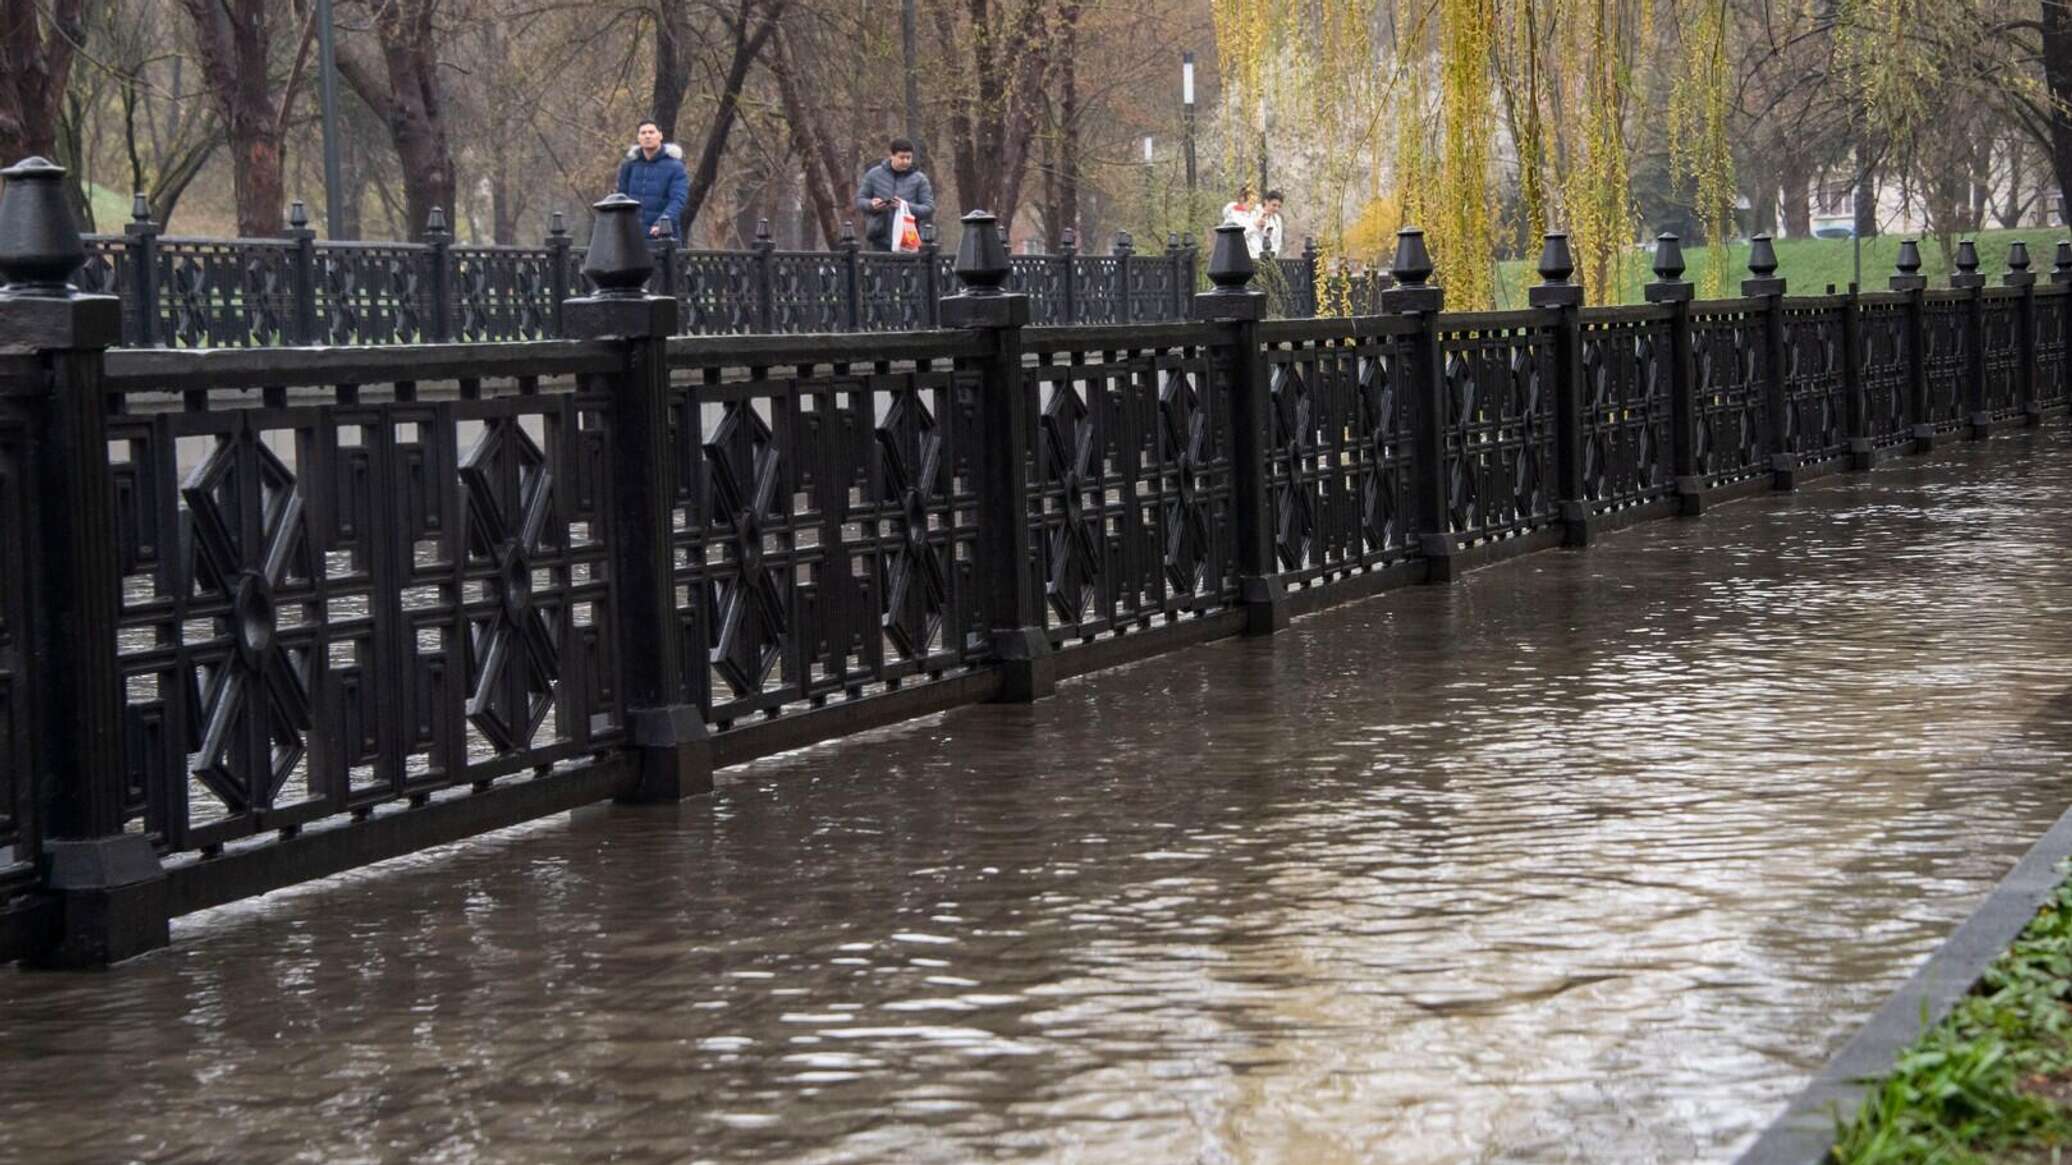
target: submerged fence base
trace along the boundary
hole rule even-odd
[[[974,701],[1041,699],[1063,679],[1237,633],[1271,634],[1297,615],[1712,503],[2064,410],[2072,397],[2065,284],[1786,299],[1780,279],[1741,299],[1698,303],[1670,269],[1641,306],[1585,310],[1558,261],[1526,312],[1447,314],[1408,243],[1379,316],[1264,322],[1239,237],[1225,232],[1191,323],[1033,328],[990,219],[969,217],[945,330],[881,335],[678,337],[677,301],[643,294],[644,253],[627,203],[604,203],[600,222],[626,236],[589,256],[598,294],[561,305],[582,340],[338,350],[116,351],[114,302],[52,281],[57,244],[26,258],[2,256],[0,414],[0,734],[0,956],[96,966],[165,942],[167,918],[604,798],[666,802],[708,789],[713,769]],[[10,174],[7,199],[40,197],[41,171]]]

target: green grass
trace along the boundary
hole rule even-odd
[[[1786,239],[1775,242],[1780,274],[1793,294],[1822,294],[1831,283],[1839,292],[1855,279],[1851,239]],[[2072,235],[2066,230],[1979,231],[1975,235],[1983,271],[1995,285],[2004,272],[2008,246],[2017,239],[2027,242],[2033,271],[2047,278],[2057,241]],[[1862,290],[1884,290],[1895,264],[1902,235],[1889,235],[1862,240]],[[1505,261],[1498,264],[1498,297],[1501,308],[1524,307],[1525,290],[1538,281],[1536,259]],[[1640,302],[1642,285],[1653,277],[1648,269],[1653,251],[1637,248],[1629,252],[1620,303]],[[1697,285],[1700,297],[1707,296],[1707,278],[1714,260],[1708,247],[1685,247],[1686,278]],[[1738,296],[1740,280],[1747,277],[1747,243],[1729,245],[1725,295]],[[1923,271],[1939,284],[1949,272],[1934,236],[1921,238]]]
[[[98,184],[88,183],[87,194],[95,219],[95,233],[120,234],[130,218],[132,198],[130,194],[117,191]]]
[[[1987,973],[1977,989],[1900,1057],[1891,1075],[1875,1084],[1853,1122],[1840,1130],[1833,1157],[1842,1165],[1983,1165],[1988,1162],[2052,1161],[2072,1137],[2072,1055],[2072,883],[2066,883]]]

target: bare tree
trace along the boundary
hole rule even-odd
[[[73,63],[85,36],[86,0],[0,0],[0,165],[33,155],[60,158],[58,132]]]
[[[385,124],[400,165],[404,187],[406,228],[412,236],[422,232],[434,207],[453,223],[457,181],[440,74],[439,53],[443,37],[437,20],[441,0],[367,0],[375,46],[373,55],[356,43],[339,45],[338,69],[356,94]]]

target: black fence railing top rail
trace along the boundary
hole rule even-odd
[[[377,344],[535,338],[562,334],[561,301],[588,288],[581,269],[588,242],[570,236],[557,213],[541,245],[458,243],[438,219],[420,240],[318,240],[296,202],[281,238],[214,239],[163,234],[141,199],[123,233],[83,236],[96,260],[78,277],[86,290],[117,295],[124,302],[126,346]],[[688,248],[672,237],[649,243],[655,263],[649,290],[680,300],[679,327],[691,334],[900,330],[937,325],[940,300],[956,289],[950,256],[937,249],[931,224],[919,254],[874,252],[850,238],[825,251],[778,249],[763,226],[749,249]],[[1163,246],[1141,250],[1121,231],[1105,256],[1082,251],[1068,230],[1061,254],[1011,256],[1011,284],[1032,296],[1032,320],[1038,324],[1131,323],[1186,318],[1198,278],[1196,250],[1172,235]],[[1321,261],[1312,239],[1300,255],[1275,260],[1288,274],[1288,315],[1315,315]],[[1355,312],[1374,311],[1387,277],[1364,271],[1336,273]]]

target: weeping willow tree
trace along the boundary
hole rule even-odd
[[[1671,91],[1668,123],[1673,171],[1690,185],[1694,208],[1705,225],[1710,259],[1705,280],[1705,294],[1716,297],[1726,294],[1727,243],[1731,230],[1736,187],[1729,128],[1732,83],[1727,64],[1727,0],[1701,0],[1696,21],[1682,32],[1681,72]]]
[[[1646,4],[1638,5],[1639,14],[1620,0],[1569,0],[1574,18],[1569,21],[1573,83],[1580,97],[1576,133],[1559,185],[1580,277],[1589,300],[1602,303],[1616,302],[1624,274],[1628,240],[1636,233],[1626,129],[1633,97],[1632,36],[1628,35],[1630,22],[1645,18]]]
[[[1573,238],[1585,287],[1599,303],[1616,299],[1636,225],[1630,182],[1629,131],[1636,105],[1636,59],[1653,32],[1653,5],[1673,0],[1319,0],[1300,6],[1277,0],[1212,0],[1223,87],[1221,125],[1228,155],[1240,173],[1249,171],[1249,147],[1265,139],[1269,89],[1275,114],[1271,140],[1278,159],[1307,152],[1310,163],[1292,209],[1315,232],[1327,261],[1320,265],[1319,300],[1342,296],[1335,274],[1348,232],[1348,209],[1371,248],[1371,222],[1381,215],[1427,229],[1439,278],[1454,306],[1488,307],[1495,299],[1494,266],[1501,239],[1566,228]],[[1699,147],[1725,143],[1725,88],[1694,103]],[[1500,220],[1499,181],[1516,181],[1518,220]],[[1732,189],[1731,162],[1704,190]],[[1512,159],[1497,156],[1499,125],[1512,146]],[[1710,38],[1715,60],[1725,44],[1721,31]]]
[[[1494,306],[1493,265],[1497,253],[1490,169],[1494,129],[1490,79],[1495,17],[1494,0],[1441,0],[1440,43],[1442,148],[1438,197],[1432,218],[1432,250],[1450,301],[1460,308],[1479,309]]]

